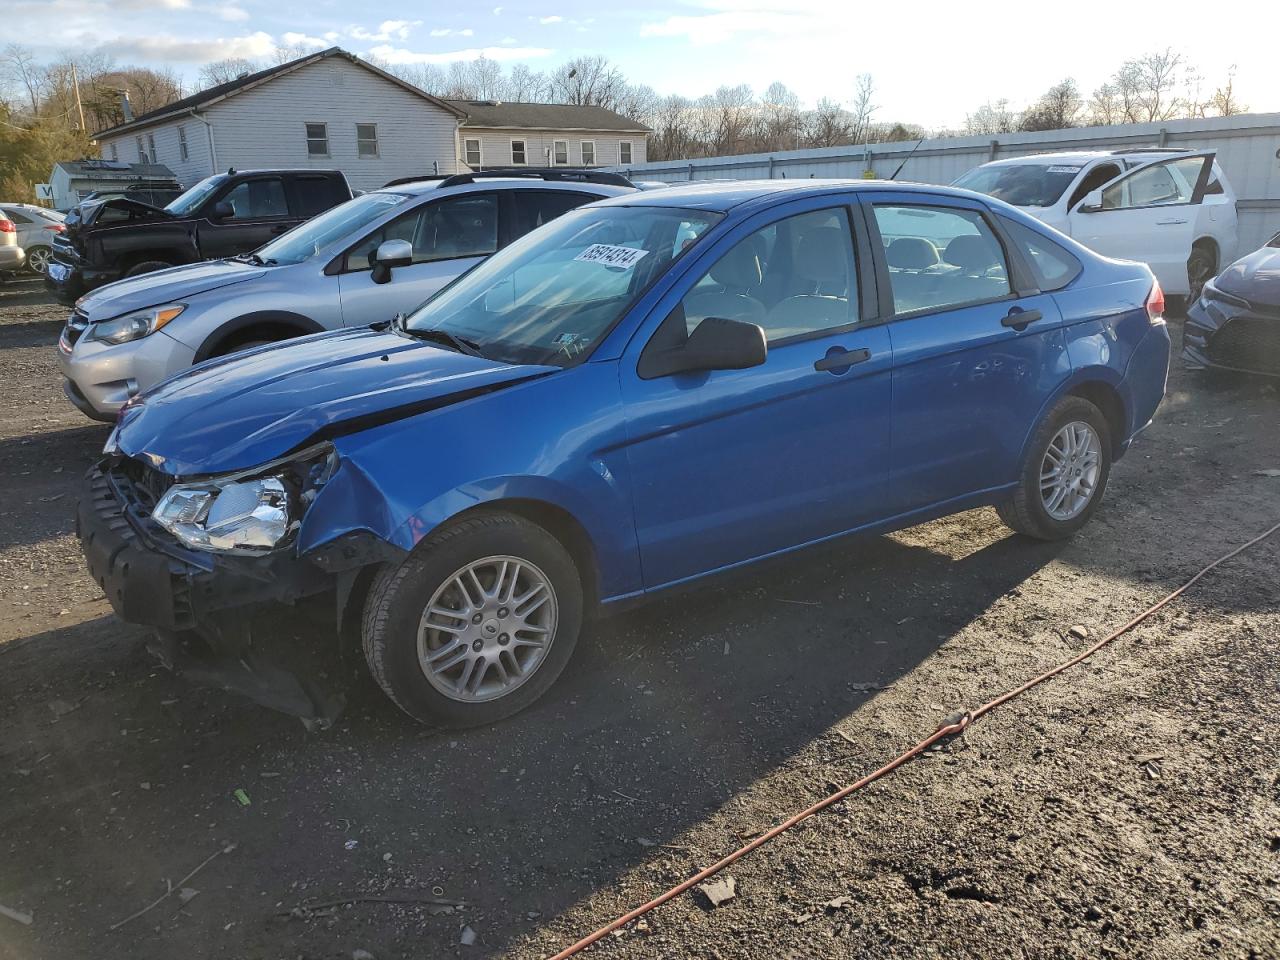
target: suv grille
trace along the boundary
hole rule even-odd
[[[138,460],[130,458],[121,461],[109,470],[122,496],[128,501],[127,506],[137,509],[149,516],[158,501],[173,484],[173,478],[150,467]]]

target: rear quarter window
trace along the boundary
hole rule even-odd
[[[1029,267],[1040,290],[1046,292],[1062,289],[1079,275],[1083,268],[1079,261],[1066,249],[1042,234],[1016,221],[1001,216],[1001,225],[1022,254]]]

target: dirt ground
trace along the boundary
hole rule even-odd
[[[497,727],[445,735],[418,729],[365,686],[334,730],[308,734],[297,721],[170,675],[147,656],[142,632],[119,623],[84,570],[71,530],[78,481],[106,437],[62,399],[53,348],[64,313],[29,283],[0,288],[0,906],[33,915],[29,926],[0,915],[0,959],[72,958],[389,958],[547,956],[928,734],[946,714],[981,702],[1081,648],[1070,626],[1106,633],[1208,561],[1279,519],[1280,451],[1280,394],[1271,382],[1174,374],[1156,422],[1115,469],[1104,508],[1073,543],[1044,546],[1013,537],[984,509],[888,536],[838,544],[595,626],[559,685],[535,708]],[[731,868],[738,896],[715,910],[690,893],[590,951],[608,957],[1280,957],[1280,535],[1211,575],[1192,593],[1090,661],[981,721],[962,738],[804,824]],[[464,908],[369,900],[306,912],[299,905],[372,896],[464,901]],[[306,643],[333,642],[323,627],[296,616],[276,625]],[[167,891],[190,888],[117,929],[110,929]]]

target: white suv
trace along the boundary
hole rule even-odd
[[[1151,267],[1165,292],[1194,302],[1205,282],[1236,257],[1237,237],[1236,198],[1212,152],[1146,148],[1127,150],[1054,153],[1004,159],[978,166],[955,181],[954,185],[984,193],[1013,204],[1103,255],[1145,262]]]

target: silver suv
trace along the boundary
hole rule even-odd
[[[79,299],[59,341],[59,362],[68,399],[93,419],[112,420],[129,397],[207,358],[309,333],[386,321],[415,307],[457,276],[532,229],[580,205],[633,190],[622,177],[602,172],[557,170],[458,175],[385,187],[358,197],[317,216],[248,255],[176,267],[110,283]]]

